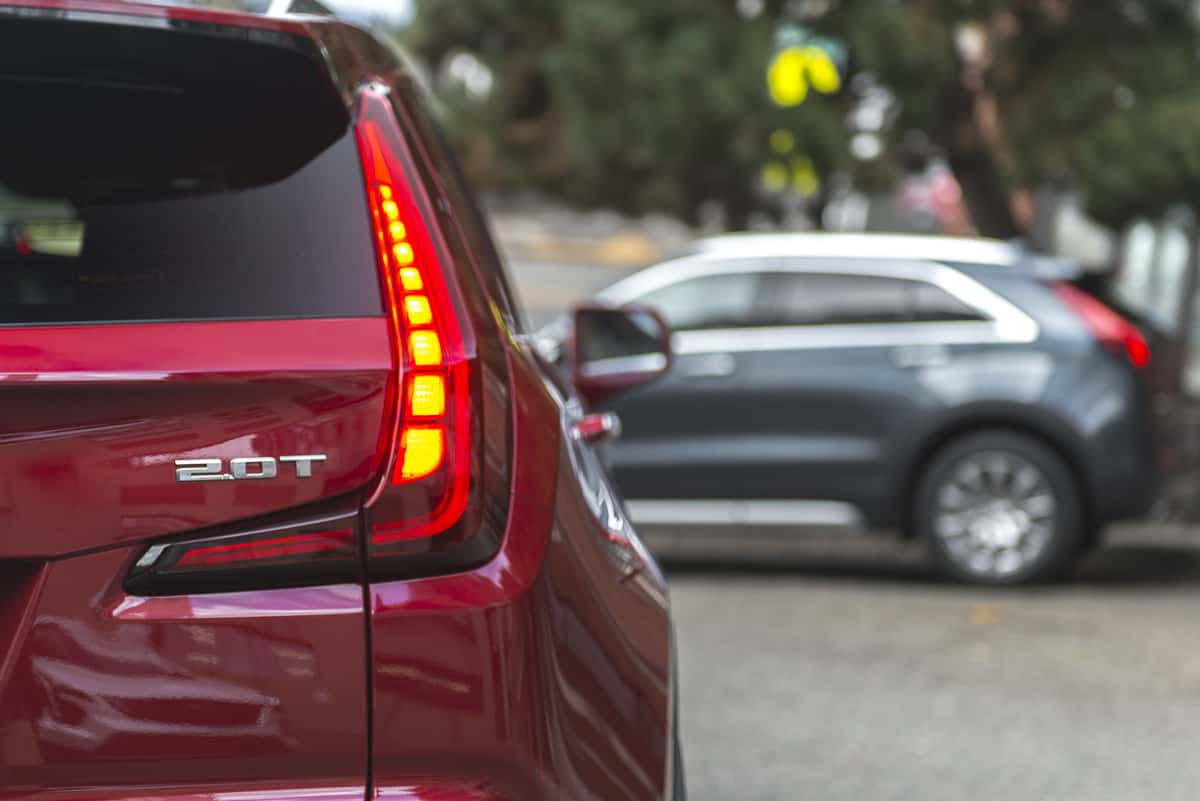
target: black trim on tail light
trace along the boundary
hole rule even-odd
[[[148,596],[237,591],[361,581],[361,560],[358,544],[358,515],[351,513],[306,521],[300,524],[267,525],[225,536],[196,538],[153,544],[143,550],[127,575],[124,589],[134,595]]]
[[[487,561],[498,549],[506,521],[511,453],[507,361],[495,315],[473,268],[474,255],[452,211],[455,207],[423,138],[405,129],[414,127],[384,88],[372,85],[361,91],[356,127],[375,232],[382,290],[388,307],[397,369],[391,391],[389,440],[381,460],[384,468],[377,486],[366,502],[365,529],[368,571],[371,578],[407,578],[465,570]],[[495,441],[503,441],[503,452],[497,459]]]

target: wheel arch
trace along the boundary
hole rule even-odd
[[[1096,502],[1082,444],[1078,442],[1077,436],[1066,423],[1048,414],[1031,413],[1028,409],[996,408],[989,407],[969,411],[942,422],[924,435],[905,463],[898,498],[902,512],[899,522],[902,537],[912,540],[916,535],[915,526],[917,490],[931,462],[942,449],[961,437],[986,432],[1004,432],[1020,434],[1034,439],[1061,458],[1075,481],[1078,489],[1087,537],[1092,538],[1097,528]]]

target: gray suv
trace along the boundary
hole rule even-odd
[[[700,243],[692,253],[639,272],[598,294],[596,301],[610,305],[642,304],[656,308],[673,328],[674,362],[662,379],[606,399],[623,424],[624,435],[610,449],[611,467],[636,523],[695,539],[734,528],[747,538],[766,532],[792,538],[798,529],[888,529],[927,539],[938,562],[950,575],[975,583],[1010,584],[1054,577],[1097,540],[1105,523],[1146,514],[1156,493],[1155,462],[1140,372],[1151,354],[1136,327],[1066,281],[1062,263],[1035,257],[1006,242],[892,235],[731,235]],[[542,342],[552,352],[567,334],[564,320],[544,328]]]

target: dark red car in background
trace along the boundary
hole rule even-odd
[[[672,639],[665,582],[624,519],[590,444],[612,432],[612,419],[589,416],[529,348],[490,237],[400,58],[368,34],[328,18],[260,16],[102,2],[0,4],[0,798],[394,801],[647,801],[684,797],[675,726]],[[661,372],[669,358],[666,333],[650,314],[580,310],[576,380],[584,394],[610,392]]]

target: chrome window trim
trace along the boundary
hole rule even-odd
[[[1022,343],[1033,342],[1031,338],[1005,336],[993,322],[938,322],[934,323],[886,323],[874,324],[794,326],[726,329],[679,332],[672,336],[672,351],[680,356],[719,353],[739,353],[763,351],[838,349],[924,345],[957,345]]]
[[[810,325],[754,327],[676,332],[672,340],[679,354],[713,352],[862,347],[921,344],[961,344],[1032,343],[1040,336],[1036,320],[983,284],[956,269],[942,264],[896,258],[888,259],[790,257],[781,255],[738,257],[722,254],[701,254],[666,262],[636,274],[599,293],[600,300],[620,304],[634,302],[651,292],[690,279],[712,275],[751,273],[796,273],[839,276],[864,276],[915,281],[935,286],[985,317],[986,321]]]

